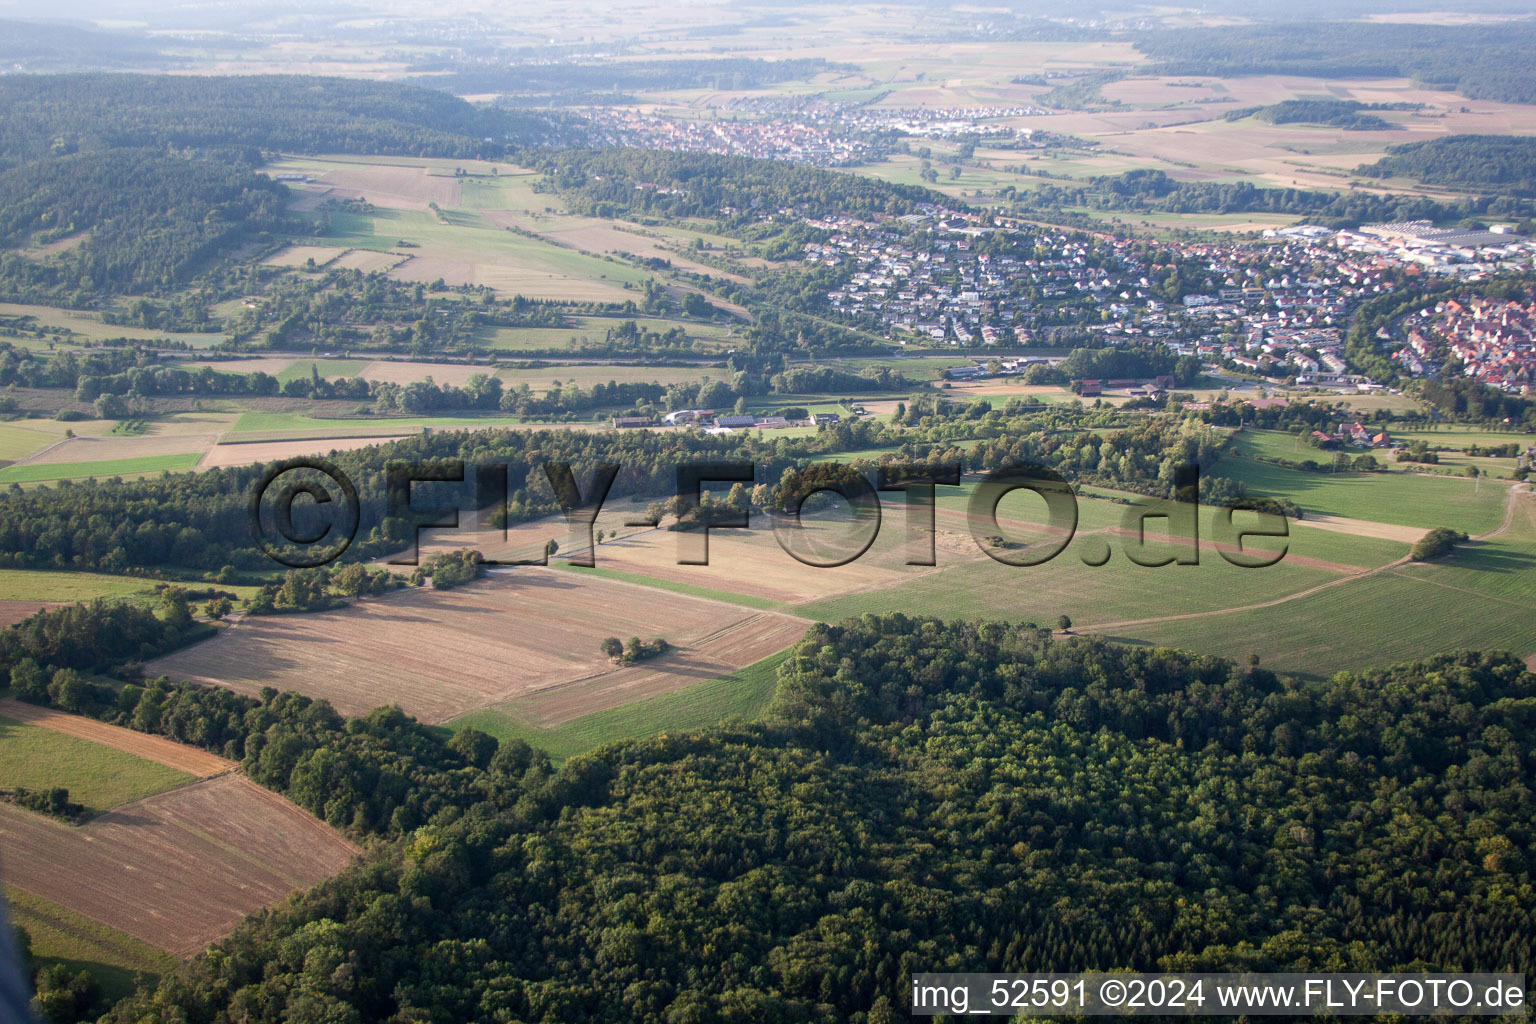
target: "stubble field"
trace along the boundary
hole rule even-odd
[[[239,775],[225,775],[120,807],[77,828],[7,805],[0,805],[0,837],[6,851],[7,884],[179,956],[190,956],[226,934],[247,915],[340,871],[358,851],[327,825]]]
[[[359,715],[379,705],[396,704],[425,722],[439,722],[468,711],[538,694],[541,719],[554,721],[726,675],[790,645],[808,624],[790,616],[746,610],[726,604],[528,566],[450,591],[415,590],[316,614],[246,619],[218,637],[149,663],[147,671],[254,694],[267,685],[329,700],[342,714]],[[603,637],[666,637],[674,651],[628,668],[612,664],[597,648]]]

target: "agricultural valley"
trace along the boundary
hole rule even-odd
[[[137,5],[131,18],[71,0],[56,23],[0,12],[0,451],[0,884],[39,1022],[892,1022],[913,1011],[909,979],[925,971],[1524,971],[1533,965],[1532,733],[1536,683],[1536,94],[1518,64],[1536,24],[1513,0],[1446,12],[1413,4],[998,7],[597,2],[522,11]]]

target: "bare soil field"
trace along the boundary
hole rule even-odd
[[[1422,538],[1426,531],[1419,528],[1363,520],[1309,511],[1301,524],[1311,527],[1362,536],[1413,544]]]
[[[1001,379],[970,382],[959,381],[951,383],[951,387],[943,389],[947,397],[956,398],[976,396],[1041,396],[1060,401],[1072,401],[1079,397],[1068,388],[1056,385],[1028,385],[1017,379],[1011,380]]]
[[[391,252],[379,252],[362,249],[352,249],[337,259],[331,266],[342,269],[354,269],[367,273],[388,271],[404,261],[409,257]]]
[[[788,645],[804,631],[803,620],[551,569],[524,567],[451,591],[416,590],[358,602],[348,608],[315,614],[247,618],[215,638],[154,661],[146,671],[252,694],[269,685],[329,700],[344,715],[360,715],[380,705],[395,704],[428,723],[553,687],[583,684],[585,707],[596,708],[605,693],[619,704],[636,696],[727,674]],[[614,666],[597,649],[603,637],[664,636],[677,650],[637,667]]]
[[[337,259],[348,251],[342,247],[293,245],[284,248],[263,261],[265,265],[292,267],[304,266],[312,258],[316,266],[324,266]]]
[[[460,197],[459,181],[450,175],[432,174],[427,167],[372,163],[330,169],[317,176],[316,183],[333,187],[332,197],[351,195],[360,197],[377,206],[397,209],[426,210],[432,201],[442,206],[458,204]]]
[[[594,561],[598,567],[789,604],[811,601],[859,589],[870,589],[899,584],[903,576],[920,570],[890,563],[875,551],[847,565],[831,568],[809,567],[797,561],[777,544],[765,523],[755,523],[752,531],[711,531],[708,566],[678,565],[678,533],[664,530],[646,532],[630,538],[600,544]],[[900,531],[883,525],[880,537],[888,539]]]
[[[10,805],[0,805],[0,836],[8,884],[182,957],[191,956],[228,933],[246,916],[343,869],[358,850],[321,821],[240,775],[229,774],[128,804],[76,828]]]
[[[159,764],[203,778],[214,776],[235,770],[238,766],[235,762],[194,747],[83,717],[29,704],[10,698],[0,699],[0,716],[107,746]]]
[[[358,375],[366,380],[393,383],[402,385],[423,381],[429,377],[439,385],[461,386],[476,374],[494,375],[496,371],[493,367],[459,363],[402,362],[396,361],[381,360],[368,363]]]
[[[299,457],[323,456],[333,451],[347,451],[382,444],[402,439],[405,435],[219,444],[211,448],[197,466],[198,470],[235,466],[243,466]]]
[[[216,371],[236,373],[249,373],[264,372],[276,377],[297,362],[294,356],[272,356],[246,359],[214,361],[210,362],[192,362],[183,364],[183,369],[192,370],[210,368]]]
[[[397,280],[430,283],[441,279],[448,287],[477,283],[477,265],[472,261],[429,256],[414,256],[390,270],[388,276]]]
[[[11,626],[35,614],[39,611],[63,606],[62,602],[31,601],[23,600],[0,600],[0,628]],[[0,700],[0,705],[7,703]],[[15,718],[14,714],[6,716]]]
[[[570,301],[621,301],[634,298],[636,293],[625,289],[617,282],[577,278],[561,274],[542,272],[534,267],[485,263],[476,267],[472,280],[465,282],[492,287],[503,293]],[[407,277],[398,273],[413,267],[418,261],[413,260],[391,274],[409,280],[434,280],[442,274],[422,275],[418,269]]]
[[[14,464],[66,464],[142,458],[155,456],[203,452],[217,441],[217,434],[173,434],[159,435],[147,434],[142,436],[120,437],[76,436],[21,460]]]

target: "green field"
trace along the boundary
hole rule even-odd
[[[622,707],[592,713],[553,728],[534,727],[516,718],[516,704],[474,712],[452,721],[451,726],[476,728],[503,741],[520,740],[545,751],[558,762],[608,743],[708,727],[729,719],[751,720],[761,716],[775,694],[778,667],[788,655],[787,651],[776,654],[727,676],[695,684],[679,692],[650,697]]]
[[[574,384],[586,388],[599,384],[631,382],[668,384],[698,381],[706,378],[729,381],[732,372],[722,366],[632,366],[608,364],[568,364],[546,366],[535,369],[503,369],[496,372],[507,387],[526,383],[534,393],[550,391],[557,381],[564,385]]]
[[[1508,484],[1484,481],[1480,485],[1463,478],[1394,470],[1382,473],[1308,472],[1252,461],[1253,454],[1264,454],[1299,461],[1310,459],[1326,464],[1330,454],[1305,447],[1294,451],[1295,437],[1274,432],[1244,431],[1233,440],[1235,455],[1223,457],[1210,474],[1243,482],[1250,494],[1291,499],[1305,511],[1428,529],[1444,525],[1476,535],[1496,527],[1503,519]],[[1388,456],[1377,451],[1377,459],[1384,462]]]
[[[1470,443],[1485,446],[1500,446],[1514,443],[1524,447],[1536,445],[1536,435],[1512,431],[1503,432],[1456,424],[1446,424],[1434,429],[1393,429],[1391,433],[1394,439],[1403,441],[1422,440],[1431,447],[1462,449]]]
[[[18,889],[7,887],[4,893],[13,925],[25,930],[30,938],[32,951],[42,967],[61,962],[73,973],[83,969],[95,976],[109,1001],[120,999],[133,991],[140,975],[158,976],[174,969],[179,964],[174,956],[81,915]]]
[[[20,600],[46,602],[79,602],[101,597],[112,598],[127,597],[145,592],[153,585],[153,581],[137,577],[80,572],[0,569],[0,600]]]
[[[100,744],[0,717],[0,790],[21,787],[37,790],[62,786],[69,790],[71,800],[84,805],[92,814],[194,781],[192,776]]]
[[[1536,619],[1529,613],[1536,601],[1536,500],[1523,493],[1508,529],[1491,538],[1459,546],[1451,556],[1429,563],[1406,563],[1383,572],[1264,609],[1127,628],[1121,638],[1181,647],[1238,658],[1257,652],[1272,669],[1315,675],[1427,656],[1442,650],[1507,648],[1524,657],[1536,651]]]
[[[11,462],[27,457],[60,440],[61,435],[12,424],[0,424],[0,460]]]
[[[290,366],[277,375],[277,379],[284,384],[295,379],[309,379],[314,368],[324,380],[333,380],[339,378],[356,378],[368,364],[366,360],[352,359],[321,359],[298,359]]]
[[[554,274],[559,279],[596,282],[616,288],[640,286],[651,274],[616,261],[612,262],[552,244],[546,241],[492,226],[478,211],[444,209],[441,218],[429,211],[378,208],[372,215],[332,214],[332,234],[304,241],[308,243],[384,251],[394,250],[402,239],[419,247],[418,257],[493,264],[532,274]]]
[[[1183,648],[1245,661],[1251,652],[1260,654],[1266,668],[1303,675],[1326,676],[1338,671],[1392,663],[1456,649],[1510,649],[1525,656],[1536,650],[1536,634],[1530,625],[1529,602],[1523,607],[1418,582],[1399,574],[1382,574],[1269,608],[1218,616],[1138,626],[1109,634],[1109,638]]]
[[[0,484],[33,482],[96,477],[129,476],[164,471],[187,470],[195,468],[202,458],[202,452],[193,452],[98,461],[49,463],[32,463],[0,469]]]

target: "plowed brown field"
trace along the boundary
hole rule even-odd
[[[0,805],[0,848],[7,883],[180,956],[190,956],[230,932],[244,917],[341,870],[358,850],[324,823],[240,775],[225,775],[120,807],[77,828],[10,805]]]
[[[359,602],[349,608],[315,614],[247,618],[215,638],[154,661],[146,671],[256,694],[265,685],[327,699],[343,714],[360,715],[379,705],[396,704],[423,721],[438,722],[473,709],[556,687],[567,688],[575,709],[564,718],[728,674],[795,642],[807,626],[806,620],[559,570],[523,567],[453,591],[418,590]],[[633,668],[612,665],[598,650],[600,639],[664,636],[676,650]]]

